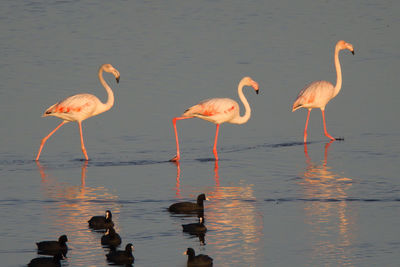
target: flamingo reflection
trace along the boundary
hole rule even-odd
[[[213,172],[214,186],[209,186],[201,189],[211,201],[206,202],[204,214],[207,230],[207,244],[212,244],[215,249],[219,252],[215,259],[216,261],[223,262],[225,257],[229,257],[234,263],[236,259],[239,261],[245,260],[249,266],[255,266],[257,251],[261,249],[259,243],[263,235],[263,221],[255,206],[256,201],[253,185],[247,184],[244,176],[238,185],[221,186],[219,173],[220,169],[218,160],[214,161]],[[176,194],[179,198],[182,192],[180,186],[180,163],[176,162],[177,169],[176,186]],[[205,244],[204,236],[199,236],[201,246]],[[207,177],[202,177],[202,179],[207,179]]]
[[[88,161],[84,161],[80,169],[80,185],[74,185],[69,180],[73,180],[73,178],[67,180],[62,177],[56,177],[47,173],[46,167],[41,165],[39,161],[36,161],[40,176],[44,202],[42,206],[43,212],[40,218],[44,221],[41,223],[47,225],[47,229],[62,229],[67,234],[70,241],[71,254],[68,259],[69,265],[78,266],[86,266],[87,262],[95,262],[99,258],[104,258],[104,251],[100,244],[100,235],[91,231],[87,226],[87,221],[91,216],[110,208],[115,214],[119,214],[119,205],[110,204],[116,201],[117,196],[111,195],[105,187],[86,187],[86,177]],[[99,204],[98,199],[105,200],[106,205],[113,205],[110,207]],[[86,244],[99,244],[95,246],[89,246]],[[70,172],[74,171],[71,168]]]
[[[348,191],[352,185],[352,179],[341,174],[335,173],[327,163],[328,152],[333,140],[325,144],[324,151],[324,158],[321,164],[317,164],[312,161],[308,153],[307,143],[304,143],[304,153],[306,161],[306,171],[300,176],[303,178],[300,183],[304,190],[305,199],[315,200],[305,202],[306,222],[312,227],[311,231],[316,240],[311,241],[313,250],[310,259],[311,261],[319,257],[328,257],[334,254],[337,259],[337,263],[342,266],[348,264],[350,252],[346,250],[352,243],[355,224],[353,215],[349,209],[346,200]],[[325,238],[328,234],[332,238]]]

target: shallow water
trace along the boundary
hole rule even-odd
[[[3,59],[0,63],[0,124],[0,180],[0,212],[2,216],[0,250],[2,266],[22,266],[38,256],[34,242],[57,239],[62,233],[68,236],[69,253],[62,266],[107,266],[105,255],[109,251],[100,245],[101,233],[88,230],[87,219],[110,209],[124,248],[129,241],[134,244],[135,266],[185,266],[186,258],[182,253],[189,247],[212,257],[216,266],[397,266],[400,253],[400,182],[399,178],[400,126],[396,118],[399,95],[399,18],[400,4],[389,1],[338,1],[334,3],[307,1],[265,3],[261,1],[207,1],[182,3],[177,1],[102,1],[94,4],[90,1],[5,1],[0,3],[0,45]],[[178,165],[167,161],[176,153],[171,119],[198,101],[211,97],[230,97],[236,99],[237,82],[248,74],[260,84],[260,95],[244,90],[252,108],[252,117],[246,125],[221,125],[218,146],[220,160],[216,163],[211,152],[215,126],[200,120],[178,121],[182,159]],[[116,103],[112,110],[83,122],[85,143],[91,161],[82,161],[78,128],[75,123],[66,124],[46,143],[39,162],[34,161],[40,140],[60,122],[53,118],[39,118],[46,108],[67,96],[82,92],[95,94],[104,101],[105,95],[97,80],[97,68],[106,62],[114,65],[122,74],[119,85],[108,75],[104,76],[115,92]],[[325,79],[334,82],[333,47],[339,38],[351,42],[355,48],[355,57],[347,51],[340,52],[344,85],[338,96],[327,105],[326,113],[329,133],[345,140],[330,142],[324,137],[320,113],[317,109],[311,113],[307,147],[302,142],[306,110],[291,111],[291,105],[299,90],[312,80]],[[210,198],[205,207],[205,245],[196,237],[182,232],[181,224],[195,222],[197,218],[169,214],[165,209],[175,201],[194,200],[203,191]]]

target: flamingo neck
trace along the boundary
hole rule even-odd
[[[243,88],[245,85],[243,80],[239,83],[238,88],[238,93],[239,97],[243,104],[245,109],[245,114],[242,116],[239,115],[239,116],[235,118],[231,121],[229,122],[236,124],[243,124],[247,122],[250,119],[251,115],[251,109],[249,104],[246,98],[243,93]]]
[[[342,76],[341,67],[339,59],[339,53],[340,49],[337,47],[335,47],[335,53],[334,58],[336,71],[337,75],[337,79],[336,84],[334,89],[334,93],[333,97],[334,97],[338,94],[341,89],[342,85]]]
[[[113,106],[114,102],[114,95],[112,90],[108,84],[106,82],[103,77],[103,68],[101,67],[98,72],[98,77],[101,83],[107,92],[108,97],[106,103],[102,103],[103,105],[99,108],[98,113],[100,113],[104,112],[108,110]]]

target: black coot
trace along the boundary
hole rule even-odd
[[[109,246],[116,247],[120,245],[121,243],[121,238],[118,233],[116,233],[114,228],[112,227],[113,228],[108,228],[106,233],[101,237],[101,244],[105,246]]]
[[[105,216],[94,216],[88,221],[89,225],[89,227],[94,229],[97,230],[106,229],[110,228],[114,226],[114,224],[112,220],[112,216],[111,211],[107,210],[105,214]]]
[[[106,255],[108,261],[112,262],[116,264],[132,264],[134,261],[134,257],[132,253],[132,252],[134,249],[133,245],[130,243],[126,245],[125,250],[121,251],[122,250],[115,250],[109,251],[111,252]]]
[[[60,260],[64,258],[63,257],[61,253],[57,254],[52,257],[40,257],[32,259],[28,265],[28,267],[57,267],[61,266],[61,264]]]
[[[38,252],[39,254],[52,255],[60,254],[60,253],[65,256],[67,254],[68,248],[66,244],[67,241],[68,243],[68,239],[66,235],[61,235],[58,240],[59,241],[43,241],[36,243],[38,248]]]
[[[182,225],[183,229],[183,232],[187,232],[190,234],[196,235],[198,234],[205,233],[207,230],[206,226],[204,224],[204,217],[202,216],[199,217],[199,222],[197,223],[184,224]]]
[[[170,212],[177,213],[194,213],[203,212],[204,210],[203,200],[208,200],[205,195],[206,194],[200,194],[197,198],[197,203],[189,202],[180,202],[172,204],[168,209]]]
[[[200,266],[213,266],[213,259],[207,255],[201,254],[200,254],[196,256],[193,248],[188,248],[186,252],[184,254],[188,255],[188,257],[187,266],[191,267]]]

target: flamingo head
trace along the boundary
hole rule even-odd
[[[342,40],[340,40],[336,45],[336,49],[337,49],[341,50],[346,49],[352,52],[353,56],[354,54],[354,49],[352,44],[350,43],[348,43]]]
[[[112,73],[115,77],[118,84],[120,79],[120,74],[118,70],[114,68],[111,64],[103,64],[101,68],[105,71],[109,73]]]
[[[257,82],[252,79],[253,78],[246,76],[248,77],[244,77],[241,82],[245,83],[244,84],[244,85],[253,87],[257,95],[259,92],[259,86]]]

